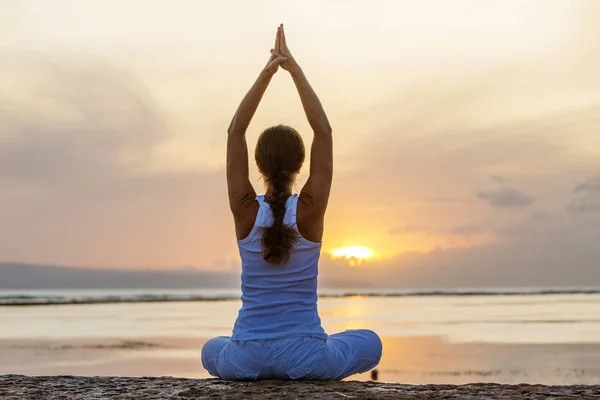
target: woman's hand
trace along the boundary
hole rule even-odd
[[[278,53],[278,52],[273,49],[271,49],[271,56],[266,66],[265,67],[264,72],[270,75],[272,75],[276,73],[279,67],[283,63],[287,61],[286,57],[284,57]]]
[[[293,72],[295,70],[300,68],[292,55],[287,45],[283,24],[278,27],[276,44],[275,51],[279,53],[283,57],[287,60],[281,63],[281,67],[289,72]]]
[[[287,61],[287,57],[281,54],[280,50],[281,44],[281,25],[277,31],[275,44],[274,49],[271,49],[271,56],[264,70],[267,74],[272,75],[276,73],[280,65],[281,65]]]

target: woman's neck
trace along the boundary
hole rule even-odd
[[[267,190],[265,194],[265,199],[268,203],[273,197],[273,193],[271,190]],[[292,194],[292,190],[290,189],[285,192],[285,197],[287,198],[291,196]]]

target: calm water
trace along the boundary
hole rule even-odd
[[[327,332],[366,327],[375,330],[383,336],[441,336],[452,342],[543,343],[587,343],[600,342],[600,294],[560,294],[556,295],[534,295],[369,297],[358,296],[319,299],[319,311]],[[238,300],[218,301],[95,304],[15,307],[0,307],[0,338],[91,337],[140,337],[140,332],[149,336],[206,337],[229,334],[241,304]],[[39,296],[56,296],[60,293],[69,297],[106,295],[106,291],[54,292],[27,291],[18,293]],[[237,291],[204,290],[193,293],[181,291],[180,295],[235,296]],[[111,292],[111,296],[124,295],[125,291]],[[8,291],[2,291],[0,297],[9,295]],[[148,291],[140,291],[134,295],[148,294]],[[175,295],[175,291],[161,293]]]
[[[549,383],[592,383],[600,380],[600,294],[552,294],[548,295],[501,295],[374,297],[357,296],[319,299],[319,309],[325,329],[330,333],[347,329],[371,328],[384,337],[385,352],[381,367],[383,380],[422,382],[459,382],[488,380],[507,382],[523,381]],[[184,370],[154,369],[144,374],[200,376],[197,352],[203,339],[218,335],[229,335],[241,303],[237,300],[221,301],[183,301],[177,302],[84,304],[30,306],[0,306],[0,339],[4,344],[0,351],[12,354],[12,365],[0,364],[0,373],[41,373],[105,374],[102,369],[83,370],[77,363],[77,353],[52,353],[51,358],[68,357],[66,362],[52,368],[39,348],[21,356],[15,352],[29,349],[21,343],[34,343],[50,340],[69,344],[83,339],[99,344],[108,339],[157,343],[166,338],[171,345],[135,353],[135,357],[151,357],[155,356],[188,358],[193,367]],[[123,374],[136,375],[136,363],[126,367],[113,356],[110,371],[119,371]],[[100,295],[92,292],[73,293],[66,293],[70,297]],[[172,345],[178,342],[194,343],[192,350]],[[29,296],[44,296],[39,292],[25,292]],[[15,296],[14,292],[3,292],[0,296]],[[31,367],[38,362],[42,369]],[[216,294],[203,291],[206,296]],[[44,292],[48,296],[57,294]],[[72,348],[64,345],[60,349]]]

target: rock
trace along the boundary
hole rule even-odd
[[[457,386],[451,385],[411,385],[392,383],[358,382],[353,381],[335,382],[300,382],[282,381],[230,382],[217,379],[185,379],[168,377],[154,378],[110,377],[75,377],[71,376],[33,377],[17,375],[2,375],[0,379],[0,400],[35,400],[39,399],[66,400],[94,400],[98,399],[141,400],[236,399],[354,399],[358,400],[429,399],[600,399],[600,386],[572,385],[568,386],[474,384]]]

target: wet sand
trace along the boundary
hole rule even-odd
[[[378,368],[380,381],[389,382],[456,384],[476,382],[550,384],[556,385],[600,384],[600,344],[504,344],[482,343],[450,343],[434,336],[428,337],[383,337],[384,355]],[[32,339],[21,340],[11,339],[0,340],[0,374],[105,376],[171,376],[191,378],[209,378],[207,372],[201,367],[200,350],[206,338],[147,338],[135,339],[70,339],[66,340]],[[364,381],[370,379],[370,374],[360,374],[348,379]]]

